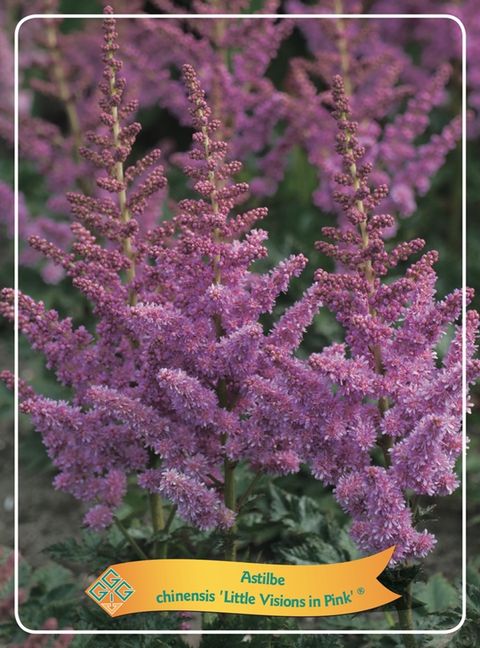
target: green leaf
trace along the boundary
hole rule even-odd
[[[327,564],[339,562],[340,556],[336,548],[318,537],[313,536],[308,538],[305,542],[287,549],[279,549],[279,554],[284,558],[286,562],[294,564]]]
[[[59,586],[63,586],[70,576],[70,572],[61,565],[53,563],[51,563],[36,570],[32,580],[34,584],[42,587],[46,590],[53,590]]]
[[[443,575],[439,573],[432,576],[427,583],[421,583],[417,584],[415,593],[417,598],[425,604],[429,613],[435,613],[444,611],[454,606],[458,601],[458,597],[457,592],[453,586],[449,583]]]

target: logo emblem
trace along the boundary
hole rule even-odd
[[[114,616],[116,612],[123,604],[135,591],[113,568],[109,568],[103,575],[96,580],[86,591],[87,595],[105,610],[110,616]]]

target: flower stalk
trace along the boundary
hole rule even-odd
[[[355,194],[359,193],[362,186],[362,179],[359,177],[352,142],[353,132],[347,129],[345,133],[346,154],[349,159],[349,172]],[[355,206],[358,212],[358,227],[361,237],[361,247],[364,251],[369,249],[369,238],[367,226],[368,215],[362,198],[355,199]],[[375,273],[373,269],[371,259],[368,257],[364,263],[364,275],[370,290],[370,295],[373,295],[375,288]],[[380,375],[384,375],[384,369],[382,355],[382,350],[380,344],[375,344],[370,348],[374,359],[375,371]],[[392,438],[382,436],[379,443],[383,453],[385,466],[388,467],[390,464],[389,450],[392,445]],[[384,416],[389,407],[388,398],[381,396],[377,401],[378,409],[382,417]],[[348,121],[349,114],[343,110],[340,115],[340,119],[344,122]],[[369,312],[372,317],[376,319],[377,314],[375,309],[369,305]],[[336,0],[337,3],[341,13],[341,0]],[[347,95],[348,94],[346,81],[343,86]],[[348,63],[344,63],[346,67],[348,73]],[[348,52],[346,59],[348,62]]]
[[[145,554],[136,541],[131,535],[117,516],[113,516],[113,520],[115,524],[124,537],[141,560],[148,560],[148,556]]]
[[[400,629],[410,631],[414,629],[412,603],[412,583],[410,582],[406,588],[401,598],[395,602],[398,616]],[[403,634],[402,636],[405,648],[416,648],[417,644],[415,635],[409,634]]]

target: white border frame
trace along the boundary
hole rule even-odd
[[[18,340],[19,336],[18,325],[19,250],[18,227],[18,173],[19,151],[18,140],[19,118],[18,114],[19,102],[19,32],[22,25],[29,21],[37,19],[104,19],[106,14],[34,14],[26,16],[16,24],[14,36],[14,186],[15,193],[14,210],[14,283],[15,291],[14,312],[15,316],[14,331],[14,480],[14,499],[15,503],[14,526],[15,575],[14,612],[16,623],[24,632],[35,635],[87,634],[156,635],[197,635],[210,634],[227,635],[231,634],[298,635],[443,635],[456,633],[466,621],[466,422],[467,400],[466,359],[466,157],[466,27],[459,18],[450,14],[344,14],[214,14],[112,14],[115,19],[129,18],[170,19],[222,19],[249,18],[264,19],[279,18],[308,19],[389,19],[393,18],[412,19],[448,19],[458,24],[462,35],[462,169],[461,174],[462,196],[462,315],[464,324],[462,331],[462,465],[462,615],[458,624],[452,628],[444,630],[373,630],[369,631],[351,630],[307,630],[303,631],[283,630],[193,630],[59,630],[32,630],[22,623],[19,613],[18,583],[19,573],[18,502],[19,487],[18,478],[19,441],[18,382],[19,356]]]

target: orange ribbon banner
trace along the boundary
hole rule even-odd
[[[285,565],[205,560],[175,559],[149,560],[115,564],[107,568],[85,592],[112,617],[141,612],[162,611],[196,611],[279,616],[309,617],[348,614],[370,609],[392,602],[401,596],[385,588],[376,578],[385,569],[394,551],[392,547],[372,556],[344,563],[313,565]]]

